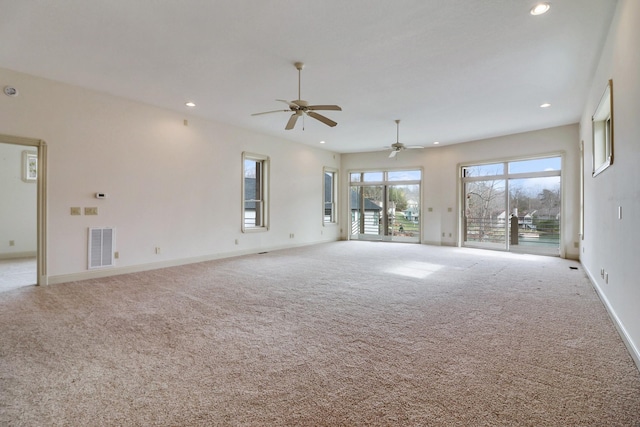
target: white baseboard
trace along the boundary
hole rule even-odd
[[[606,308],[609,315],[613,322],[639,371],[640,369],[640,350],[634,343],[606,296],[598,285],[590,271],[582,263],[582,265],[599,297]]]
[[[100,269],[93,269],[76,273],[51,276],[45,277],[47,278],[39,283],[52,285],[70,282],[94,279],[153,270],[190,264],[259,253],[305,246],[322,243],[327,243],[335,240],[323,240],[321,241],[292,245],[283,245],[260,248],[254,248],[188,258],[168,260],[152,263],[135,265],[123,267],[108,267]]]
[[[25,252],[18,252],[0,253],[0,260],[10,259],[27,258],[33,258],[37,256],[37,252],[35,251],[29,251]]]

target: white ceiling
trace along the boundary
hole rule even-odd
[[[535,0],[153,0],[0,0],[0,67],[57,80],[105,92],[339,152],[376,151],[396,141],[395,119],[401,119],[400,143],[431,146],[434,140],[443,145],[579,122],[589,84],[616,5],[616,0],[554,0],[548,13],[537,18],[528,13]],[[313,104],[339,104],[344,110],[324,113],[339,123],[334,129],[307,117],[303,132],[301,120],[293,131],[283,130],[290,114],[284,112],[261,116],[250,114],[287,107],[274,99],[296,100],[298,85],[294,61],[303,61],[302,98]],[[191,99],[198,105],[189,111],[183,104]],[[544,102],[553,104],[549,109],[538,108]]]

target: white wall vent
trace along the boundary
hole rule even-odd
[[[88,251],[88,268],[92,269],[96,268],[109,267],[114,265],[115,230],[116,229],[112,227],[103,227],[99,228],[89,228]]]

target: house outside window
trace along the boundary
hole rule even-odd
[[[337,206],[336,202],[337,196],[337,170],[330,168],[324,168],[323,173],[324,178],[323,179],[323,224],[337,224]]]
[[[242,157],[243,165],[242,194],[242,232],[261,231],[267,231],[269,226],[268,217],[268,202],[269,158],[266,156],[244,152]]]

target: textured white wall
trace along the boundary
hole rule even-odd
[[[401,152],[395,159],[387,159],[388,153],[384,151],[368,153],[348,154],[342,156],[343,182],[346,186],[348,170],[404,168],[423,168],[424,172],[423,180],[424,184],[422,205],[423,219],[423,243],[453,245],[458,242],[460,202],[459,177],[459,165],[540,156],[553,153],[564,152],[563,179],[563,203],[564,211],[562,226],[563,252],[565,257],[578,259],[579,225],[579,174],[580,156],[578,140],[578,124],[559,127],[448,146],[436,147]],[[345,207],[348,202],[345,194],[341,205]],[[346,223],[348,211],[343,213]],[[434,209],[429,213],[428,208]]]
[[[640,217],[640,175],[638,171],[640,159],[640,25],[640,3],[636,0],[621,0],[618,4],[611,28],[598,65],[581,122],[580,135],[585,147],[584,240],[582,245],[581,260],[617,320],[632,347],[636,360],[640,364],[640,267],[638,260],[638,250],[640,243],[640,229],[637,222]],[[609,79],[613,79],[614,121],[614,164],[596,177],[592,177],[591,117]],[[608,283],[599,275],[602,268],[608,273]],[[618,207],[622,207],[622,219],[618,218]]]
[[[0,143],[0,258],[9,258],[21,255],[35,254],[37,249],[36,218],[37,189],[35,182],[26,182],[22,180],[22,151],[31,151],[35,152],[35,148]],[[14,246],[8,244],[13,240]]]
[[[21,95],[16,98],[0,97],[0,133],[42,139],[48,143],[48,273],[51,283],[83,276],[77,273],[87,273],[87,226],[114,226],[117,230],[118,268],[143,268],[203,258],[225,256],[332,240],[339,238],[339,227],[322,227],[322,193],[323,167],[340,168],[340,156],[334,153],[270,137],[100,93],[7,70],[0,70],[0,82],[18,87]],[[241,154],[244,150],[271,157],[271,228],[268,232],[241,234]],[[73,207],[98,207],[98,216],[71,216],[69,211]],[[93,197],[96,192],[108,193],[108,199],[99,200]],[[155,254],[154,247],[161,247],[161,254]],[[189,126],[184,126],[183,119],[189,119]]]

